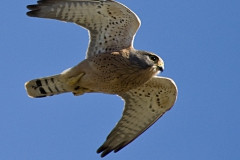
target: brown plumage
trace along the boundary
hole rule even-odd
[[[41,0],[35,5],[30,5],[26,7],[31,10],[26,15],[33,17],[57,19],[62,21],[73,22],[87,29],[90,35],[90,40],[87,53],[86,58],[73,68],[68,69],[57,75],[35,79],[26,83],[25,87],[29,96],[34,98],[50,96],[67,92],[71,92],[75,95],[80,95],[87,93],[95,92],[119,95],[125,102],[125,106],[122,118],[113,130],[109,135],[104,143],[97,151],[103,157],[112,151],[117,152],[135,139],[148,128],[167,111],[172,107],[176,100],[177,94],[177,89],[175,84],[171,79],[162,77],[156,77],[164,68],[164,62],[160,57],[153,53],[145,51],[141,51],[134,49],[133,44],[134,37],[140,25],[140,21],[136,15],[129,9],[125,6],[112,0]]]

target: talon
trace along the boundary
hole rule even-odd
[[[77,86],[72,93],[75,95],[73,96],[77,96],[82,95],[87,92],[91,92],[91,90],[86,88],[82,88],[78,86]]]
[[[84,74],[85,73],[82,73],[78,75],[79,76],[69,78],[67,81],[68,86],[69,85],[73,85],[79,81],[80,79]]]
[[[74,92],[73,93],[74,96],[79,96],[84,94],[84,92],[80,92],[82,93],[78,92],[79,93]]]

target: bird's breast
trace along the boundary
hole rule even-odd
[[[88,69],[86,69],[86,73],[82,79],[81,78],[80,84],[83,87],[90,89],[96,92],[101,92],[109,94],[120,94],[140,86],[147,82],[153,75],[155,74],[151,73],[150,69],[144,69],[140,67],[132,65],[129,60],[129,59],[120,55],[103,54],[99,54],[93,58],[89,59],[88,63],[89,63]]]

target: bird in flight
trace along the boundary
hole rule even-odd
[[[54,19],[67,22],[72,22],[88,30],[90,39],[85,59],[75,66],[66,70],[59,74],[47,77],[39,78],[26,82],[25,87],[29,96],[34,98],[50,96],[68,92],[72,92],[76,96],[86,93],[101,93],[119,95],[125,102],[123,113],[121,118],[114,128],[107,137],[105,142],[98,148],[97,153],[101,153],[101,158],[113,151],[117,152],[130,143],[146,130],[174,105],[177,97],[177,87],[172,79],[163,77],[155,76],[164,70],[164,61],[158,56],[151,52],[134,49],[133,44],[134,37],[140,25],[140,21],[136,14],[128,8],[122,4],[113,0],[39,0],[36,4],[26,6],[30,10],[26,15],[33,17]]]

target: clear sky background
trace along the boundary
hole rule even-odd
[[[150,128],[133,142],[116,154],[112,153],[105,157],[105,159],[124,160],[174,160],[178,159],[187,160],[201,160],[205,159],[218,160],[240,160],[240,11],[240,0],[200,0],[196,1],[190,0],[153,0],[149,1],[139,0],[119,0],[130,8],[140,17],[142,24],[135,38],[135,48],[155,52],[165,60],[165,71],[160,75],[174,79],[179,89],[179,93],[177,102],[172,109],[168,112]],[[104,142],[106,137],[120,118],[123,108],[123,101],[115,95],[93,94],[86,94],[82,96],[76,97],[69,93],[40,99],[33,99],[28,97],[24,88],[24,83],[35,78],[57,74],[68,68],[73,66],[84,59],[88,41],[87,31],[73,24],[44,19],[31,18],[26,16],[26,5],[36,3],[36,0],[26,0],[22,1],[7,1],[0,6],[0,47],[1,51],[0,76],[1,80],[0,87],[0,160],[87,160],[100,159],[100,155],[96,154],[97,148]]]

